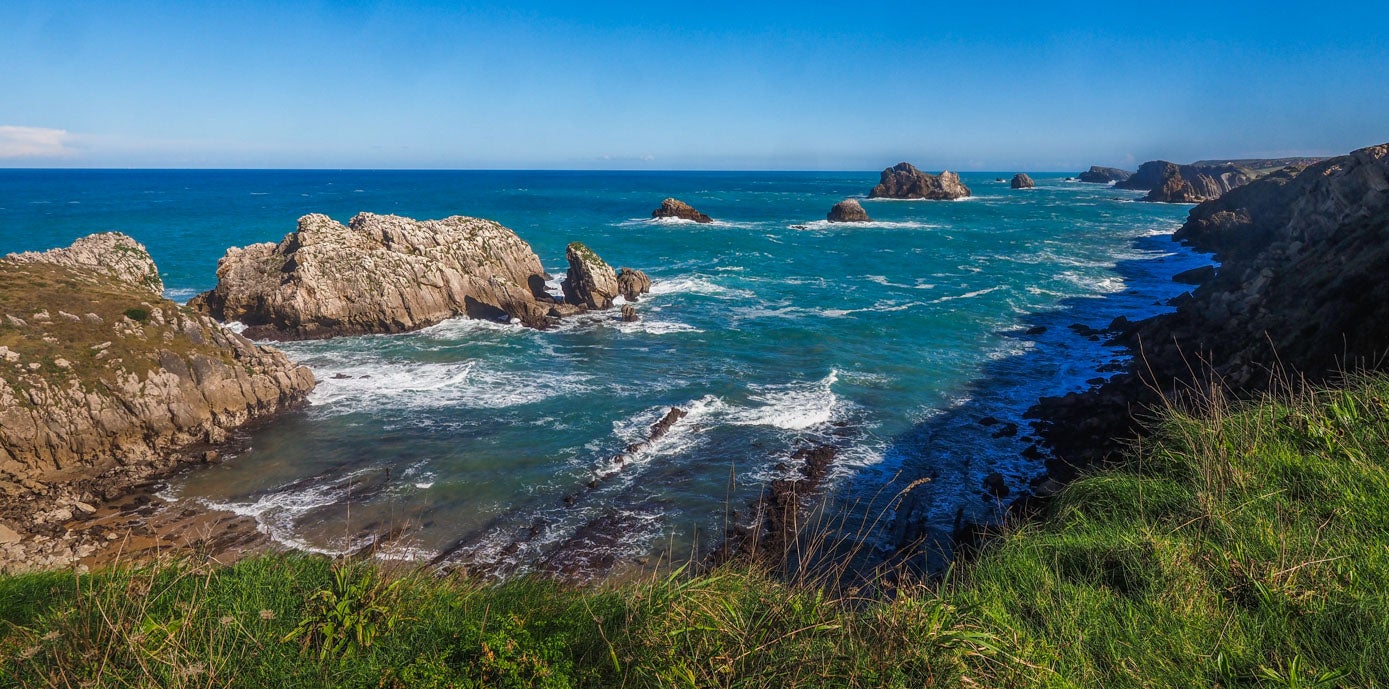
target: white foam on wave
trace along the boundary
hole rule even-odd
[[[703,228],[727,228],[750,229],[758,227],[758,223],[719,220],[715,219],[707,223],[700,223],[689,219],[669,217],[661,218],[633,218],[615,224],[619,227],[662,225],[669,226],[697,226]]]
[[[823,309],[819,313],[824,316],[834,318],[844,317],[857,313],[881,313],[902,311],[921,306],[925,306],[936,302],[926,302],[916,301],[899,304],[881,301],[871,307],[852,309]]]
[[[819,231],[829,230],[870,228],[879,229],[939,229],[941,225],[912,221],[879,221],[857,222],[831,222],[827,220],[817,220],[804,223],[798,223],[796,227],[789,229],[801,229]]]
[[[166,288],[163,293],[164,298],[183,304],[200,293],[199,290],[191,288]]]
[[[934,289],[935,285],[930,283],[924,283],[919,281],[915,284],[907,284],[890,282],[886,276],[878,275],[868,275],[864,277],[869,281],[885,286],[906,289]]]
[[[246,325],[238,321],[229,321],[220,325],[226,329],[237,334],[241,334],[246,329]]]
[[[717,297],[723,299],[750,298],[755,296],[751,291],[721,286],[707,277],[696,274],[672,279],[654,280],[650,290],[650,295],[657,296],[676,294],[690,294]]]
[[[310,543],[302,537],[297,523],[298,519],[312,510],[341,503],[349,497],[353,479],[374,470],[361,469],[334,480],[323,480],[301,488],[272,491],[247,502],[223,501],[201,498],[195,499],[211,510],[224,511],[253,518],[261,531],[278,543],[299,550],[335,556],[353,552],[370,542],[366,537],[327,547]]]
[[[973,298],[1001,290],[1007,287],[1003,285],[998,285],[988,288],[972,291],[957,295],[950,295],[937,298],[925,303],[933,304],[962,299],[968,299]]]
[[[536,371],[516,372],[479,367],[475,360],[455,363],[369,360],[350,363],[332,363],[314,366],[318,384],[307,400],[319,413],[342,414],[382,409],[411,410],[453,408],[498,409],[535,403],[551,398],[575,395],[590,391],[589,376],[577,373],[551,374]]]
[[[787,430],[803,430],[830,422],[840,410],[841,404],[831,387],[838,381],[839,370],[832,370],[825,378],[811,383],[764,387],[749,398],[760,405],[742,411],[732,422],[737,425],[765,425]]]
[[[1125,282],[1121,277],[1112,274],[1099,276],[1092,276],[1084,275],[1074,271],[1065,271],[1057,277],[1088,292],[1100,294],[1108,294],[1122,291],[1125,287]]]

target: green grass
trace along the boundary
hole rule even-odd
[[[1123,466],[1086,475],[1064,490],[1041,518],[1007,531],[938,582],[895,588],[895,595],[865,598],[784,582],[747,563],[588,588],[524,578],[495,585],[413,571],[384,576],[372,565],[297,555],[257,557],[226,568],[184,563],[85,574],[47,573],[0,577],[0,682],[17,686],[474,687],[1186,687],[1389,687],[1389,377],[1359,377],[1340,389],[1287,394],[1240,406],[1208,399],[1199,413],[1168,409]]]

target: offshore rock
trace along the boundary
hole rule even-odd
[[[292,340],[416,330],[458,315],[497,320],[510,318],[532,327],[545,328],[553,299],[544,292],[544,271],[534,251],[511,230],[493,221],[461,216],[422,221],[397,216],[360,213],[345,226],[320,213],[301,217],[297,229],[279,242],[230,249],[218,263],[218,285],[189,304],[222,321],[241,321],[250,337]]]
[[[99,235],[79,240],[66,250],[0,258],[0,313],[25,316],[48,310],[82,317],[0,319],[0,337],[7,355],[0,362],[0,517],[22,540],[0,547],[0,570],[60,565],[92,549],[65,544],[63,523],[95,512],[94,503],[119,496],[141,482],[165,474],[184,463],[201,462],[208,446],[226,442],[232,430],[298,404],[315,384],[310,370],[289,361],[280,351],[256,345],[222,327],[209,318],[156,295],[153,262],[141,246],[121,235]]]
[[[1232,165],[1180,165],[1165,161],[1150,161],[1145,163],[1129,179],[1116,183],[1117,188],[1148,191],[1148,195],[1142,200],[1151,202],[1196,203],[1217,198],[1232,189],[1247,184],[1257,178],[1252,170]]]
[[[621,307],[620,317],[623,322],[635,322],[640,320],[635,307],[629,303]]]
[[[1082,182],[1104,184],[1111,182],[1121,182],[1128,179],[1133,175],[1130,172],[1117,168],[1097,166],[1091,166],[1089,170],[1080,174],[1078,179]]]
[[[652,211],[651,218],[674,218],[688,220],[700,223],[711,223],[713,218],[695,209],[688,204],[673,198],[665,198],[658,209]]]
[[[1027,189],[1034,188],[1035,184],[1032,178],[1025,173],[1017,173],[1011,180],[1010,185],[1012,189]]]
[[[832,222],[871,222],[871,219],[858,201],[854,199],[846,199],[834,205],[827,215],[827,221]]]
[[[612,307],[614,298],[620,293],[617,276],[611,267],[581,242],[572,242],[567,246],[566,255],[569,266],[566,278],[561,282],[566,303],[591,309],[606,309]]]
[[[970,196],[971,192],[960,180],[956,173],[945,171],[938,176],[922,172],[910,164],[903,162],[882,171],[879,184],[874,187],[869,194],[870,198],[952,200]]]
[[[617,278],[619,292],[628,302],[637,302],[641,294],[649,293],[652,282],[648,276],[642,271],[623,267],[618,271]]]

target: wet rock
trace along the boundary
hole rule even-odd
[[[1024,333],[1029,336],[1034,336],[1043,334],[1047,332],[1048,328],[1045,326],[1035,326],[1028,329]]]
[[[1010,491],[1002,474],[998,472],[990,472],[983,481],[982,484],[987,493],[995,498],[1000,499],[1007,497]]]
[[[1012,189],[1027,189],[1034,188],[1035,184],[1032,178],[1025,173],[1017,173],[1011,180],[1010,185]]]
[[[569,264],[568,273],[562,284],[565,301],[571,305],[582,306],[592,309],[606,309],[612,307],[614,298],[619,294],[618,278],[613,269],[591,250],[580,242],[571,242],[566,249],[566,258]]]
[[[684,202],[673,198],[665,198],[658,209],[652,211],[651,218],[672,218],[688,220],[700,223],[711,223],[713,219]]]
[[[637,302],[641,294],[646,294],[650,292],[652,281],[643,271],[622,267],[617,274],[617,280],[619,292],[628,302]]]
[[[871,219],[858,201],[854,199],[846,199],[835,204],[827,215],[827,220],[834,223],[855,222],[870,222]]]
[[[621,310],[621,320],[624,322],[635,322],[640,320],[635,307],[629,304],[623,306]]]
[[[935,200],[951,200],[970,196],[971,192],[960,180],[956,173],[946,171],[937,176],[922,172],[910,164],[905,162],[882,171],[879,184],[874,187],[869,194],[870,198],[918,199]]]
[[[1173,281],[1180,284],[1195,285],[1203,284],[1213,278],[1215,274],[1215,267],[1208,265],[1180,272],[1173,276]]]

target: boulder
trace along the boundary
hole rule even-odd
[[[292,340],[415,330],[458,315],[491,319],[513,318],[531,327],[544,328],[553,298],[544,292],[545,274],[538,257],[513,231],[491,220],[460,216],[422,221],[397,216],[360,213],[345,226],[319,213],[301,217],[296,230],[279,242],[229,249],[218,265],[216,288],[195,298],[190,305],[220,320],[242,322],[249,337]]]
[[[569,266],[566,277],[562,283],[565,302],[572,305],[584,306],[590,309],[604,309],[612,307],[614,298],[620,293],[617,275],[600,257],[580,242],[572,242],[567,246],[566,255]]]
[[[922,172],[910,164],[905,162],[882,171],[879,184],[874,187],[869,194],[870,198],[950,200],[971,196],[971,192],[960,180],[957,174],[945,170],[938,176]]]
[[[639,319],[636,309],[633,305],[627,304],[621,308],[620,317],[623,322],[637,322]]]
[[[695,209],[688,204],[674,198],[665,198],[658,209],[654,210],[651,215],[654,218],[672,218],[688,220],[700,223],[711,223],[712,219],[707,215]]]
[[[1035,184],[1032,178],[1024,172],[1015,174],[1010,183],[1011,189],[1027,189],[1034,188]]]
[[[234,429],[297,405],[315,385],[312,373],[274,349],[260,346],[218,325],[211,318],[158,296],[157,270],[145,249],[125,236],[109,234],[83,238],[65,250],[0,258],[0,312],[30,314],[50,309],[83,313],[83,318],[32,319],[0,325],[0,337],[18,357],[15,365],[0,363],[0,517],[21,533],[94,511],[93,496],[113,497],[187,463],[200,462],[208,446],[226,442]],[[25,362],[49,364],[30,368]]]
[[[871,222],[871,219],[858,201],[854,199],[846,199],[834,205],[827,215],[827,221],[832,222]]]
[[[1078,179],[1082,182],[1102,184],[1107,184],[1111,182],[1119,183],[1128,179],[1134,174],[1118,168],[1095,166],[1091,166],[1089,170],[1080,174]]]
[[[619,292],[628,302],[635,302],[639,300],[639,295],[649,293],[652,282],[648,276],[642,271],[623,267],[618,271],[617,280]]]

